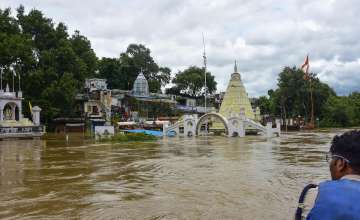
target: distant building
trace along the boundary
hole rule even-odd
[[[85,80],[85,89],[89,91],[87,92],[90,92],[98,90],[107,90],[107,86],[106,79],[92,78]]]
[[[91,130],[94,130],[94,126],[99,125],[104,125],[106,122],[110,124],[111,118],[111,108],[113,100],[112,99],[111,90],[108,89],[106,79],[95,78],[85,79],[84,88],[84,92],[80,93],[75,96],[75,101],[77,102],[76,111],[80,117],[74,118],[58,118],[53,120],[56,125],[56,130],[61,131],[70,130],[70,126],[74,130],[80,130],[80,128],[75,128],[75,125],[80,125],[87,122],[90,126]]]
[[[106,121],[110,122],[112,118],[116,117],[116,120],[124,121],[131,120],[137,120],[140,118],[155,118],[157,115],[162,113],[161,110],[157,110],[157,113],[154,113],[154,105],[164,106],[169,105],[174,107],[176,103],[170,95],[154,93],[150,93],[148,82],[143,73],[140,73],[135,80],[131,91],[115,89],[110,90],[107,87],[106,79],[93,78],[85,80],[84,93],[77,94],[75,98],[78,103],[78,108],[81,116],[85,118],[85,120],[99,124],[103,123]]]

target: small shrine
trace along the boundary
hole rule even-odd
[[[24,118],[22,111],[23,110],[22,103],[23,99],[22,92],[20,88],[20,75],[19,78],[19,89],[16,93],[14,87],[14,81],[13,83],[13,87],[11,92],[8,83],[4,92],[2,84],[2,79],[3,71],[1,71],[0,96],[0,139],[15,138],[27,138],[38,137],[42,136],[45,132],[44,126],[40,125],[40,115],[41,109],[37,106],[33,107],[29,106],[32,114],[32,121],[27,118]],[[16,75],[14,72],[14,76]]]
[[[148,82],[143,73],[141,71],[140,73],[137,77],[135,81],[133,86],[132,95],[138,97],[148,97],[149,95],[149,89]]]
[[[17,92],[10,92],[9,87],[7,84],[5,92],[2,90],[0,90],[0,123],[4,122],[5,121],[10,121],[10,120],[14,121],[18,121],[22,120],[23,117],[21,111],[22,113],[22,94],[21,92],[15,93]]]

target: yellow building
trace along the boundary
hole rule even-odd
[[[228,118],[234,115],[239,115],[242,111],[245,113],[245,117],[249,118],[250,119],[255,120],[255,116],[244,86],[242,82],[240,73],[238,72],[237,67],[236,61],[235,60],[234,73],[231,74],[231,78],[229,83],[222,103],[220,107],[219,113],[225,117],[226,118]]]

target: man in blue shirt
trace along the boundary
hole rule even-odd
[[[326,181],[319,184],[318,186],[311,184],[305,188],[299,199],[299,207],[296,214],[296,219],[301,219],[305,217],[310,220],[316,219],[333,220],[360,220],[360,131],[354,130],[345,133],[339,136],[334,137],[331,144],[330,150],[326,157],[329,165],[332,181]],[[304,204],[306,204],[306,195],[308,190],[317,186],[316,199],[312,208],[306,217],[303,212],[302,214]]]

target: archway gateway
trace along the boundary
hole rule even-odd
[[[20,120],[20,109],[18,105],[14,102],[8,102],[1,108],[2,114],[2,119],[0,120]]]
[[[196,135],[199,135],[201,131],[201,127],[205,122],[206,124],[207,120],[214,118],[218,119],[224,126],[225,130],[225,134],[228,135],[229,131],[228,122],[226,118],[225,118],[221,115],[217,113],[208,113],[200,117],[196,125]]]

